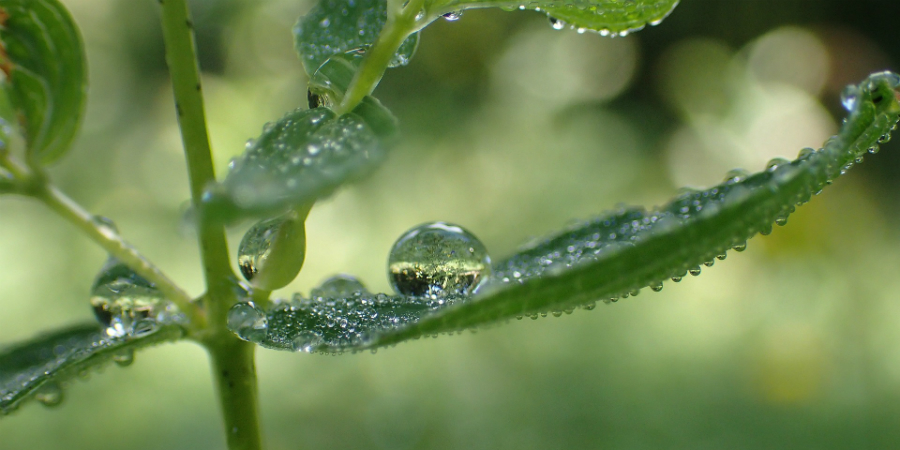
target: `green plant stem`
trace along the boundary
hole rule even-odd
[[[254,362],[254,345],[238,340],[226,327],[228,309],[236,302],[234,275],[230,266],[224,227],[208,222],[202,210],[202,197],[205,189],[215,178],[202,98],[200,74],[196,56],[193,27],[185,0],[159,0],[162,8],[162,26],[167,60],[172,80],[177,116],[187,161],[193,206],[199,211],[197,227],[207,292],[204,300],[208,315],[208,325],[200,340],[209,352],[226,431],[228,446],[231,450],[261,450],[258,414],[257,384]]]
[[[378,40],[368,50],[359,70],[352,80],[340,104],[334,111],[340,116],[353,110],[362,100],[366,96],[371,94],[380,81],[391,60],[403,42],[416,28],[416,17],[422,10],[424,0],[410,0],[405,7],[401,7],[401,2],[388,0],[388,16],[385,24],[379,35]]]
[[[123,262],[144,278],[156,285],[166,298],[173,302],[188,318],[193,323],[198,320],[198,313],[196,305],[192,303],[190,296],[182,290],[159,269],[143,256],[134,248],[122,239],[114,229],[97,220],[95,216],[88,212],[52,185],[45,184],[29,194],[38,199],[63,218],[73,224],[101,246],[112,256]]]
[[[262,448],[259,424],[257,382],[254,360],[255,345],[235,338],[229,331],[225,330],[225,334],[220,334],[215,338],[208,340],[206,345],[211,361],[214,379],[219,396],[220,405],[222,409],[228,448],[232,450],[258,450]]]

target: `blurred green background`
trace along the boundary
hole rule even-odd
[[[258,355],[262,418],[270,449],[753,449],[900,448],[900,228],[900,146],[896,139],[792,216],[787,227],[750,241],[748,250],[663,290],[555,319],[527,320],[478,332],[413,342],[379,352],[333,357],[261,350]],[[892,0],[685,0],[664,23],[621,39],[553,30],[537,12],[467,11],[459,21],[437,23],[423,32],[419,52],[408,67],[390,70],[376,94],[402,121],[405,139],[377,174],[316,205],[308,221],[309,250],[305,270],[283,294],[307,290],[334,272],[355,273],[374,291],[388,291],[385,262],[392,241],[410,226],[433,219],[457,222],[478,235],[497,259],[524,242],[623,203],[662,204],[680,187],[713,185],[735,166],[759,171],[772,156],[793,157],[804,146],[819,146],[844,116],[837,97],[842,87],[874,71],[900,68],[899,2]],[[51,172],[61,187],[93,212],[113,218],[126,237],[194,295],[203,292],[196,243],[183,218],[188,187],[164,59],[155,0],[64,0],[80,25],[86,43],[91,81],[87,117],[75,149]],[[0,449],[120,448],[139,449],[223,449],[224,440],[205,355],[199,347],[186,343],[145,350],[128,369],[112,367],[71,384],[64,403],[53,411],[32,403],[0,421]],[[289,28],[313,3],[299,0],[194,0],[194,11],[212,141],[219,172],[267,122],[305,102],[305,81]],[[38,204],[9,196],[0,199],[0,344],[93,317],[87,300],[90,283],[106,257],[97,247]],[[230,231],[232,253],[244,229]]]

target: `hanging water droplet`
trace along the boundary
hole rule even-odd
[[[681,276],[674,276],[670,279],[674,282],[678,282],[682,281],[683,277]]]
[[[555,317],[561,317],[563,313],[561,310],[555,310],[550,313]]]
[[[292,281],[302,268],[305,256],[305,246],[306,242],[304,222],[305,215],[295,210],[281,216],[261,221],[250,228],[244,236],[238,248],[238,264],[244,277],[257,289],[272,290],[283,287]]]
[[[227,313],[227,328],[243,339],[252,342],[259,343],[268,335],[268,326],[266,314],[252,302],[242,302],[234,305]]]
[[[310,295],[313,297],[338,298],[345,298],[351,296],[356,293],[366,293],[368,292],[364,285],[355,277],[344,274],[340,274],[329,278],[321,283],[319,286],[311,290]]]
[[[775,219],[775,224],[781,226],[785,226],[787,223],[787,216],[780,216]]]
[[[450,21],[451,22],[456,21],[460,19],[462,15],[462,11],[456,11],[454,12],[450,12],[442,15],[442,16],[446,21]]]
[[[699,276],[701,273],[701,268],[698,266],[696,266],[689,269],[688,268],[688,273],[693,276]]]
[[[714,266],[716,260],[712,259],[708,261],[706,261],[703,263],[706,267],[710,267]]]
[[[716,259],[721,260],[725,260],[727,256],[727,254],[725,253],[721,253],[723,254],[716,255]]]
[[[655,292],[660,292],[663,288],[663,283],[661,282],[656,282],[649,285],[650,289]]]
[[[802,159],[807,158],[816,152],[816,150],[812,148],[808,147],[801,149],[798,154],[798,159]]]
[[[594,310],[596,307],[596,302],[591,302],[584,304],[580,307],[583,309],[589,311]]]
[[[855,85],[847,85],[843,90],[840,97],[843,107],[848,111],[853,111],[856,105],[857,101],[859,97],[859,88]]]
[[[134,361],[134,350],[130,349],[127,349],[117,352],[112,355],[112,360],[118,365],[122,367],[130,366]]]
[[[436,299],[450,296],[474,294],[491,273],[491,263],[490,258],[483,244],[471,233],[459,226],[442,222],[434,222],[420,225],[411,229],[402,235],[393,246],[390,253],[388,263],[389,280],[396,292],[403,295]]]
[[[747,247],[747,243],[745,242],[740,242],[740,243],[733,245],[732,249],[735,251],[739,252],[743,252]]]
[[[553,17],[548,16],[549,22],[552,28],[556,30],[560,30],[564,29],[567,25],[567,23],[559,19],[557,19]]]
[[[879,137],[878,142],[883,144],[886,143],[890,142],[891,138],[891,136],[890,132],[889,132]]]
[[[64,396],[63,391],[59,384],[55,382],[47,382],[38,389],[35,393],[35,399],[47,407],[54,407],[61,404]]]
[[[148,332],[147,325],[152,323],[155,330],[155,323],[182,320],[181,316],[173,304],[164,300],[163,296],[154,285],[117,259],[110,257],[96,279],[92,288],[90,301],[95,315],[102,324],[107,327],[106,332],[109,336],[120,337]]]

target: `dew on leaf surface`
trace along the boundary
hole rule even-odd
[[[436,299],[456,295],[467,295],[475,293],[480,286],[491,274],[491,260],[483,244],[471,233],[459,226],[443,222],[433,222],[417,226],[404,233],[396,242],[391,249],[388,262],[388,273],[390,282],[395,291],[401,295]]]
[[[227,313],[227,327],[233,332],[243,339],[257,343],[261,342],[267,336],[268,328],[266,314],[252,302],[242,302],[234,305]]]

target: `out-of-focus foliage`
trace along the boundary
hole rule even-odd
[[[900,364],[896,270],[900,243],[897,189],[900,152],[896,138],[769,235],[751,240],[748,250],[665,290],[563,317],[518,322],[474,334],[402,344],[396,348],[339,358],[260,351],[258,364],[266,440],[273,449],[314,448],[714,448],[890,448],[900,442]],[[892,1],[794,0],[684,1],[664,23],[623,39],[553,30],[544,15],[532,12],[466,11],[461,20],[429,26],[409,67],[389,70],[375,95],[399,117],[404,139],[379,172],[315,207],[307,223],[308,249],[304,270],[284,292],[304,291],[338,271],[357,274],[372,291],[388,291],[385,262],[393,240],[412,225],[437,219],[460,223],[477,235],[496,259],[509,255],[519,243],[562,227],[568,219],[589,217],[618,203],[662,204],[679,186],[710,186],[732,167],[760,170],[768,159],[819,144],[838,127],[840,89],[874,71],[900,68],[895,22],[900,6]],[[52,170],[65,189],[94,212],[114,218],[123,234],[194,295],[202,290],[195,240],[180,224],[188,189],[153,2],[117,0],[64,0],[85,33],[91,83],[86,122],[71,156]],[[91,383],[73,382],[64,404],[51,412],[32,404],[0,422],[0,448],[222,448],[219,418],[202,350],[189,344],[144,350],[129,369],[107,370]],[[292,47],[291,26],[312,4],[293,1],[192,1],[214,150],[220,174],[265,123],[306,102],[304,70]],[[39,205],[7,197],[0,200],[0,343],[93,317],[87,299],[94,270],[106,258],[102,252]],[[232,252],[244,230],[233,230]]]

